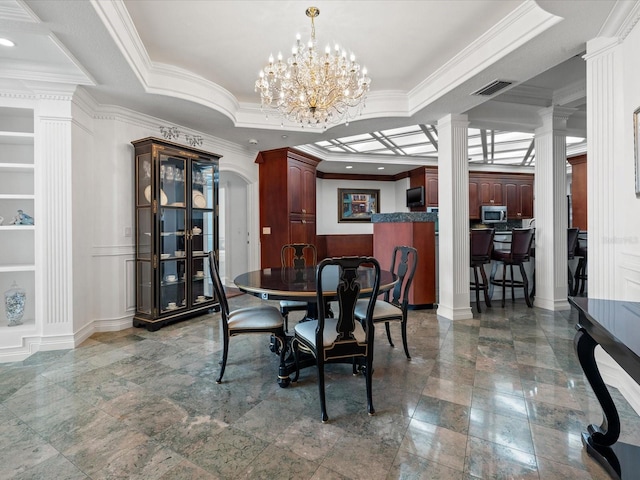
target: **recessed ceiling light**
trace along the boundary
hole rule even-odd
[[[282,135],[281,138],[286,139],[287,137],[287,135]]]
[[[378,170],[384,170],[385,167],[378,167]]]
[[[16,44],[12,41],[8,39],[4,38],[0,38],[0,45],[8,47],[12,47]]]
[[[350,165],[348,165],[344,168],[348,169],[352,169],[354,167]]]

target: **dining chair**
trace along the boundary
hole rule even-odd
[[[577,245],[575,251],[575,257],[579,259],[574,276],[574,286],[572,294],[573,296],[584,295],[586,283],[588,279],[587,272],[588,248],[587,241],[587,232],[579,232]]]
[[[299,373],[299,358],[302,353],[311,354],[316,362],[318,373],[317,378],[321,408],[321,418],[323,423],[328,420],[325,395],[325,364],[351,362],[355,373],[356,363],[360,362],[366,381],[367,409],[370,416],[375,413],[372,400],[372,373],[374,329],[373,314],[380,283],[380,265],[374,257],[339,257],[323,259],[318,266],[316,276],[316,296],[318,312],[318,318],[297,324],[294,328],[295,334],[291,344],[296,366],[296,372],[293,381],[297,381]],[[371,277],[372,286],[367,303],[367,314],[362,322],[357,319],[354,314],[358,298],[362,294],[358,271],[363,274]],[[336,317],[328,316],[323,287],[325,278],[337,276],[338,280],[336,294],[339,309]]]
[[[284,320],[278,308],[268,305],[255,306],[242,308],[230,311],[228,303],[215,258],[215,251],[209,251],[209,265],[214,291],[220,305],[221,328],[223,336],[223,348],[220,373],[215,383],[221,384],[225,370],[228,356],[229,342],[230,337],[242,334],[271,334],[271,342],[270,349],[280,355],[280,365],[283,366],[286,349],[286,339],[284,329]]]
[[[574,259],[578,245],[579,232],[579,228],[568,228],[567,230],[568,262],[567,266],[568,272],[568,291],[570,295],[573,293],[573,284],[574,286],[573,275],[569,262]]]
[[[403,345],[407,359],[411,359],[408,348],[407,337],[407,314],[410,288],[415,274],[418,260],[418,252],[414,247],[406,246],[395,246],[391,264],[391,272],[397,276],[397,282],[392,290],[385,292],[382,300],[377,300],[373,313],[373,323],[384,323],[389,344],[394,347],[390,330],[390,322],[400,322]],[[368,299],[359,299],[356,304],[355,311],[356,318],[362,321],[366,319],[368,312]]]
[[[479,292],[483,291],[485,303],[487,307],[491,307],[489,291],[489,284],[484,267],[484,264],[491,264],[491,255],[493,248],[493,242],[496,229],[488,228],[482,229],[472,229],[470,233],[470,265],[473,270],[474,280],[471,284],[471,290],[475,290],[476,304],[478,312],[481,312]],[[480,272],[481,281],[477,273]]]
[[[302,243],[284,244],[281,250],[281,265],[283,268],[290,267],[297,269],[303,269],[309,266],[317,266],[317,252],[316,247],[312,244]],[[284,324],[285,332],[288,332],[288,317],[290,312],[295,311],[308,311],[308,303],[303,301],[287,300],[280,300],[280,312],[284,318]]]

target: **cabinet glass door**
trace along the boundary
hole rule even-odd
[[[136,176],[138,184],[136,190],[137,194],[136,199],[136,217],[137,247],[136,251],[137,287],[137,311],[146,314],[152,314],[153,299],[152,264],[152,214],[151,203],[152,197],[152,161],[150,153],[136,156]]]
[[[193,305],[214,300],[212,285],[208,261],[208,252],[215,251],[216,245],[217,220],[213,206],[215,205],[215,183],[217,179],[215,175],[216,171],[215,166],[208,162],[193,161],[191,169],[191,186],[192,208],[191,221],[192,243],[192,271],[191,300]]]
[[[185,175],[186,160],[179,158],[164,155],[160,155],[160,200],[162,207],[160,211],[160,296],[159,300],[161,313],[168,313],[172,311],[186,308],[187,300],[186,294],[187,258],[186,224]]]

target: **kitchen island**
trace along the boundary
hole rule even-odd
[[[437,219],[437,213],[412,212],[398,212],[392,213],[372,214],[372,221],[374,225],[373,240],[373,255],[385,269],[391,265],[392,255],[395,246],[404,245],[416,248],[418,252],[418,261],[415,275],[409,293],[409,309],[432,308],[436,302],[436,238],[435,227]]]

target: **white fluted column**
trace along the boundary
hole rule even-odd
[[[616,188],[614,167],[617,153],[616,145],[617,131],[627,129],[630,125],[619,125],[616,121],[616,112],[624,111],[622,96],[623,89],[619,54],[616,48],[619,44],[619,38],[597,38],[587,43],[587,97],[589,110],[587,118],[587,185],[588,239],[588,295],[593,298],[616,299],[616,261],[615,242],[607,241],[615,230],[613,223],[616,212],[613,192]],[[634,185],[631,179],[628,184]]]
[[[469,184],[468,161],[468,123],[466,115],[448,115],[438,121],[438,197],[439,211],[439,297],[437,314],[442,317],[453,320],[473,318],[470,304],[469,283],[470,242],[469,237],[469,198],[468,194]]]
[[[37,192],[35,201],[36,245],[36,323],[42,335],[40,349],[71,348],[73,343],[73,263],[71,185],[72,177],[72,133],[71,93],[41,93],[39,97],[35,113],[35,142],[34,147],[35,169],[35,191]]]
[[[568,276],[567,267],[568,261],[567,232],[568,222],[566,192],[566,127],[568,118],[576,109],[554,106],[538,111],[542,121],[542,126],[535,130],[535,150],[536,154],[534,198],[535,214],[535,249],[536,253],[535,262],[536,289],[535,306],[549,310],[568,310],[570,306],[567,300],[568,288]]]

